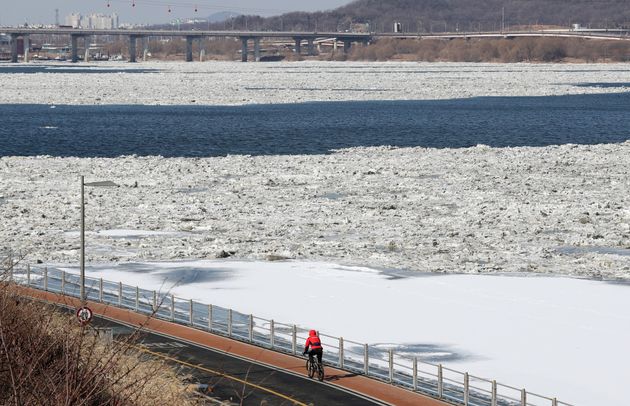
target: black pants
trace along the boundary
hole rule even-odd
[[[308,352],[309,358],[312,363],[313,359],[313,356],[316,355],[319,363],[321,364],[322,360],[323,352],[322,348],[318,348],[316,349],[312,349]]]

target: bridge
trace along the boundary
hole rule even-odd
[[[24,38],[26,44],[30,35],[46,34],[53,35],[68,35],[71,39],[71,56],[72,62],[78,62],[78,41],[81,37],[87,45],[91,36],[127,36],[129,41],[129,62],[136,62],[137,39],[142,39],[146,56],[146,39],[150,37],[184,37],[186,41],[185,60],[189,62],[193,60],[192,45],[193,41],[205,38],[239,38],[242,43],[242,62],[248,62],[249,42],[253,40],[253,50],[255,61],[260,60],[260,41],[264,38],[291,39],[295,41],[295,53],[299,55],[302,51],[302,42],[306,41],[308,49],[308,55],[315,55],[315,40],[325,38],[333,38],[344,43],[344,52],[349,52],[353,43],[368,43],[374,35],[369,33],[337,32],[276,32],[266,31],[262,32],[250,31],[203,31],[193,30],[187,31],[165,30],[139,30],[117,29],[106,30],[96,29],[48,28],[0,28],[0,32],[9,35],[11,39],[11,62],[18,62],[17,38]]]
[[[147,53],[147,39],[151,37],[184,37],[186,41],[185,61],[193,61],[193,41],[205,38],[239,38],[242,44],[241,53],[243,62],[248,62],[249,42],[253,41],[253,54],[256,61],[260,60],[261,50],[260,43],[262,38],[289,39],[294,41],[294,50],[297,55],[302,55],[302,43],[306,41],[308,55],[315,55],[315,43],[324,39],[333,39],[334,47],[339,42],[343,43],[344,52],[348,53],[354,43],[367,44],[376,38],[415,39],[441,39],[445,40],[483,38],[553,37],[593,39],[598,40],[630,40],[630,29],[590,29],[582,28],[573,30],[569,29],[518,31],[419,33],[392,33],[326,32],[259,31],[209,31],[197,30],[181,31],[177,30],[95,29],[53,28],[0,28],[0,32],[11,37],[11,62],[18,62],[17,38],[23,38],[27,45],[31,35],[68,35],[71,39],[71,62],[78,62],[78,41],[82,38],[85,42],[85,49],[89,48],[89,38],[93,36],[127,36],[129,43],[129,62],[136,62],[137,40],[142,39],[144,60]],[[28,44],[25,49],[25,60],[28,61]]]

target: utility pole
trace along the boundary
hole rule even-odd
[[[59,20],[59,9],[57,9],[59,8],[55,9],[55,25],[58,27],[60,25]]]
[[[501,32],[502,34],[505,30],[505,8],[503,5],[502,10],[502,17]]]

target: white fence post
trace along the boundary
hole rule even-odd
[[[121,308],[122,306],[122,301],[123,291],[122,282],[119,282],[118,291],[118,304]]]
[[[232,335],[232,313],[232,308],[228,309],[228,313],[227,328],[228,337],[231,337]]]
[[[413,362],[413,390],[416,391],[417,391],[418,385],[418,370],[417,365],[418,367],[417,357],[414,357]]]
[[[139,288],[140,287],[136,286],[135,297],[135,311],[138,312],[139,308]]]
[[[443,374],[443,368],[442,364],[438,364],[438,398],[441,399],[443,398],[444,385]]]
[[[212,332],[213,326],[213,305],[211,304],[209,305],[208,306],[208,327],[210,332]]]
[[[152,308],[153,312],[157,313],[157,293],[154,289],[153,293]]]
[[[61,284],[61,293],[64,294],[65,294],[65,271],[62,271]]]
[[[521,392],[521,406],[527,406],[527,394],[525,389],[522,389]]]
[[[553,398],[552,401],[552,406],[558,406],[558,402],[556,398]]]
[[[274,320],[271,320],[270,323],[270,343],[272,350],[274,347],[274,339],[275,331]]]
[[[101,277],[99,280],[99,302],[103,303],[103,280]]]
[[[251,313],[249,316],[249,342],[253,342],[253,316]]]
[[[340,369],[343,369],[344,367],[344,341],[342,337],[339,337],[339,365]]]
[[[466,373],[464,373],[464,405],[467,406],[469,405],[469,375],[466,371]]]
[[[292,351],[293,355],[296,355],[297,353],[297,326],[295,325],[293,325],[292,330]]]
[[[393,349],[389,349],[388,351],[389,365],[389,382],[392,383],[394,378],[394,356]]]
[[[172,294],[171,293],[170,314],[171,321],[175,321],[175,296]]]
[[[44,269],[44,290],[47,291],[48,291],[48,270],[46,266]]]
[[[27,264],[27,286],[30,286],[31,282],[31,272],[30,265]]]
[[[497,384],[496,380],[493,380],[492,382],[491,397],[491,406],[497,406]]]
[[[369,374],[369,348],[367,343],[365,344],[364,345],[364,373],[367,377]]]
[[[191,298],[189,301],[189,323],[192,327],[194,325],[193,310],[193,301]]]

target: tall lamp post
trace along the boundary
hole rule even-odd
[[[82,302],[86,301],[85,288],[85,207],[84,188],[85,186],[98,187],[117,187],[119,185],[111,181],[105,181],[85,183],[83,174],[80,179],[81,179],[81,213],[80,242],[81,247],[80,254],[80,297]]]

